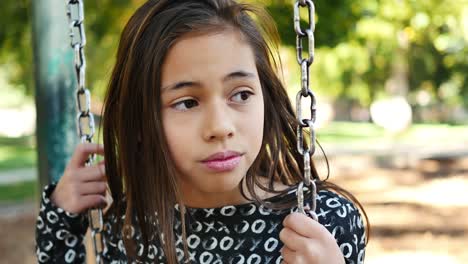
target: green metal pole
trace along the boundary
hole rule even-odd
[[[33,0],[32,5],[32,20],[35,78],[35,92],[37,116],[37,130],[36,134],[37,142],[39,186],[42,190],[44,185],[58,181],[62,175],[65,167],[78,141],[76,130],[75,82],[74,67],[73,63],[74,53],[70,46],[68,19],[66,13],[66,1],[60,0]]]

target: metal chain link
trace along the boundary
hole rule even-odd
[[[84,20],[84,5],[82,0],[68,0],[67,9],[67,15],[69,20],[71,44],[75,54],[75,70],[77,81],[76,99],[78,111],[77,120],[78,134],[82,143],[93,142],[93,138],[95,131],[95,126],[94,117],[90,110],[91,106],[91,96],[90,92],[85,86],[85,79],[86,61],[84,53],[84,47],[86,44],[86,40],[83,22]],[[103,260],[102,256],[105,244],[102,234],[103,228],[103,214],[102,209],[92,209],[88,211],[89,227],[91,232],[96,259],[96,263],[101,264]],[[94,163],[95,155],[90,155],[85,163],[85,166],[90,166]]]
[[[311,173],[310,160],[315,151],[316,134],[315,133],[316,109],[316,96],[309,87],[309,67],[313,64],[315,53],[315,40],[314,36],[315,26],[315,6],[312,0],[296,0],[294,6],[294,27],[296,34],[296,44],[297,60],[301,70],[301,88],[296,97],[296,114],[298,123],[297,130],[297,150],[304,158],[304,181],[299,183],[297,190],[298,208],[299,212],[310,216],[317,221],[316,208],[316,188],[315,181],[311,179]],[[310,119],[303,119],[302,114],[302,100],[310,96]],[[304,30],[301,27],[301,18],[300,14],[301,8],[307,8],[308,18],[308,28]],[[304,186],[310,187],[312,194],[310,206],[304,206]],[[303,58],[303,42],[305,38],[308,42],[308,57]],[[309,142],[304,141],[304,129],[309,129],[310,135]]]
[[[313,92],[309,88],[309,68],[312,64],[314,60],[315,50],[315,41],[314,37],[315,23],[314,15],[315,11],[314,3],[310,0],[296,0],[294,7],[294,27],[296,34],[296,41],[297,59],[301,69],[301,89],[298,93],[296,99],[296,111],[299,124],[297,128],[297,144],[298,152],[304,156],[304,181],[299,184],[297,189],[298,203],[298,208],[301,213],[310,215],[313,219],[317,220],[316,209],[316,187],[315,183],[311,178],[310,158],[315,153],[315,130],[314,125],[316,118],[316,98]],[[90,111],[90,92],[85,86],[85,74],[86,62],[84,54],[84,48],[86,41],[83,23],[84,17],[83,0],[69,0],[67,14],[69,18],[70,28],[71,45],[75,52],[75,67],[78,85],[76,96],[79,113],[77,118],[79,135],[82,142],[91,142],[95,131],[93,114]],[[102,263],[102,256],[104,244],[102,233],[103,225],[102,209],[94,209],[89,211],[90,227],[93,239],[96,258],[96,263]],[[311,119],[302,119],[302,98],[310,97],[311,102],[310,107],[311,115]],[[300,7],[307,7],[309,22],[309,26],[305,31],[301,29],[300,20]],[[312,189],[312,202],[309,209],[304,206],[304,195],[303,191],[304,185]],[[303,135],[305,127],[310,129],[310,146],[304,147]],[[303,40],[306,37],[308,41],[308,58],[303,58]],[[90,156],[86,162],[86,166],[90,166],[94,160],[94,156]],[[79,32],[80,40],[74,41],[76,29]],[[77,10],[77,18],[73,18],[73,10]]]

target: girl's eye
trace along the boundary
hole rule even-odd
[[[180,111],[186,111],[189,109],[194,107],[198,105],[198,104],[199,103],[192,99],[187,99],[189,100],[184,100],[176,103],[172,105],[173,108]]]
[[[242,103],[243,103],[247,101],[253,93],[249,91],[245,90],[246,91],[242,91],[234,95],[233,98],[239,99],[236,101]]]

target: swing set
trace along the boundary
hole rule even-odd
[[[294,29],[296,33],[296,49],[297,61],[301,69],[301,88],[298,92],[296,98],[296,116],[299,123],[297,127],[297,150],[304,158],[304,180],[298,184],[297,190],[298,208],[299,212],[308,215],[317,221],[316,208],[316,190],[315,179],[311,179],[311,173],[310,160],[315,151],[316,145],[316,137],[314,124],[316,120],[316,97],[309,85],[310,82],[309,69],[314,60],[314,49],[315,41],[314,37],[315,23],[315,7],[312,0],[295,0],[294,7]],[[83,0],[68,0],[67,7],[67,12],[70,28],[71,47],[74,49],[74,61],[76,80],[76,104],[78,109],[77,122],[79,139],[83,143],[87,142],[92,143],[95,131],[94,115],[91,112],[91,96],[90,92],[85,85],[85,79],[86,61],[84,53],[84,47],[86,44],[86,39],[83,22],[84,22],[84,5]],[[105,243],[102,235],[103,227],[103,214],[102,209],[91,209],[88,213],[90,231],[92,236],[94,252],[96,259],[96,263],[103,263],[102,257]],[[302,119],[302,101],[307,98],[310,98],[310,119]],[[306,8],[308,16],[308,27],[305,29],[301,28],[301,19],[300,14],[301,8]],[[310,206],[305,206],[304,195],[304,187],[311,189],[312,193]],[[95,155],[90,155],[87,160],[85,165],[90,166],[94,163]],[[303,57],[304,41],[307,41],[308,47],[308,57]],[[308,143],[304,138],[304,133],[308,128],[310,137]]]

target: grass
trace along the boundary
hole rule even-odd
[[[407,134],[402,137],[402,140],[411,142],[415,141],[419,142],[423,142],[438,141],[447,142],[468,141],[468,126],[455,126],[439,124],[420,124],[416,125],[409,130]]]
[[[375,125],[367,123],[336,122],[333,122],[324,127],[317,129],[317,136],[320,141],[332,143],[361,142],[361,141],[366,142],[381,139],[385,134],[385,130]]]
[[[36,150],[33,136],[25,136],[27,137],[14,138],[0,137],[0,170],[5,170],[23,168],[28,168],[35,167],[37,158]]]
[[[0,171],[4,171],[22,168],[32,168],[36,166],[37,155],[34,140],[34,136],[24,136],[26,137],[14,138],[0,137]],[[34,199],[37,195],[37,180],[31,180],[12,184],[0,185],[0,202],[20,202]]]
[[[37,181],[33,180],[32,181],[28,181],[11,184],[5,185],[0,185],[0,202],[20,202],[28,200],[33,200],[37,195]]]
[[[378,142],[393,142],[407,144],[418,144],[425,145],[434,142],[455,143],[464,141],[468,143],[468,126],[456,126],[441,124],[416,124],[412,126],[407,130],[398,134],[394,134],[387,132],[382,128],[370,123],[335,122],[333,122],[325,127],[318,129],[317,134],[318,139],[322,142],[333,143],[361,143],[366,144]]]

